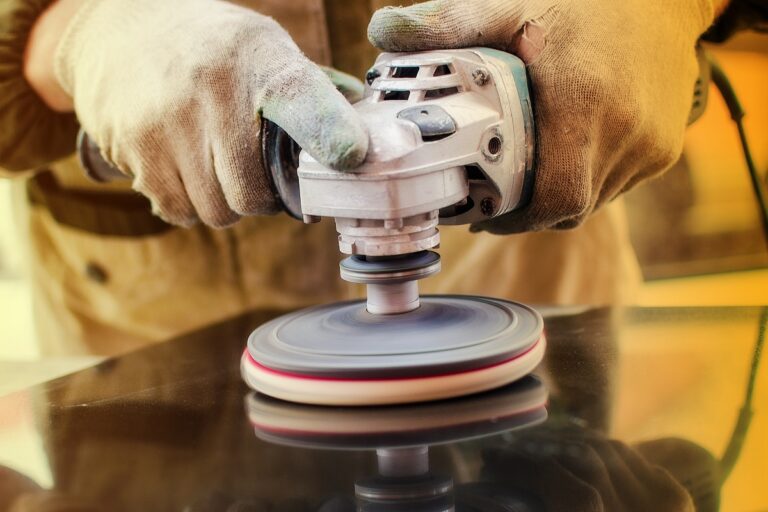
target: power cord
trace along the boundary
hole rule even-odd
[[[707,53],[707,58],[711,71],[711,78],[725,102],[731,116],[737,127],[742,148],[755,195],[760,211],[764,240],[768,248],[768,206],[760,177],[751,154],[743,124],[743,119],[745,112],[728,78],[718,63],[711,55]]]
[[[710,68],[710,77],[725,102],[731,116],[737,127],[746,165],[749,173],[756,200],[758,204],[765,243],[768,248],[768,205],[763,188],[761,177],[756,168],[748,143],[743,123],[745,111],[740,102],[732,85],[721,67],[711,54],[704,52]],[[752,407],[754,392],[768,324],[768,307],[762,307],[758,325],[758,335],[752,358],[744,403],[740,409],[736,423],[727,446],[720,460],[720,484],[724,484],[731,473],[742,451],[754,412]]]
[[[753,353],[747,385],[746,395],[728,444],[720,461],[720,469],[721,485],[725,482],[731,473],[738,459],[746,439],[747,434],[754,412],[752,408],[753,399],[760,361],[765,340],[766,330],[768,323],[768,307],[762,307],[758,327],[758,336]]]

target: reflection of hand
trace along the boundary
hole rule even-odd
[[[0,466],[0,512],[102,512],[97,508],[84,504],[80,501],[52,491],[46,491],[29,478],[17,472],[6,467]]]
[[[0,466],[0,512],[5,512],[11,510],[11,505],[22,495],[40,490],[40,487],[33,481],[27,477],[7,467]]]
[[[436,0],[402,8],[378,10],[369,25],[369,38],[377,47],[390,51],[408,51],[485,45],[519,55],[527,64],[532,85],[537,137],[537,173],[533,200],[528,208],[482,224],[482,228],[492,232],[521,231],[551,227],[573,227],[597,207],[641,181],[670,167],[681,153],[685,126],[691,108],[698,67],[695,51],[696,41],[714,19],[714,8],[724,0],[677,1],[651,0]]]
[[[63,89],[72,96],[78,119],[106,156],[124,172],[134,177],[133,187],[150,198],[156,213],[171,223],[185,225],[200,221],[213,226],[227,226],[245,215],[276,213],[278,205],[262,161],[259,135],[262,115],[283,128],[299,145],[324,164],[343,170],[360,164],[366,153],[368,138],[361,121],[323,71],[304,56],[285,30],[270,18],[226,2],[209,0],[93,0],[85,2],[66,30],[57,51],[56,74]]]
[[[539,432],[527,435],[506,448],[487,450],[484,454],[483,478],[499,484],[520,488],[537,496],[549,511],[622,512],[693,512],[693,502],[683,487],[662,468],[651,464],[635,451],[618,441],[609,440],[592,433]]]

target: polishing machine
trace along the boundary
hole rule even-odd
[[[251,387],[272,396],[298,402],[343,405],[366,405],[422,401],[468,394],[503,385],[527,374],[540,362],[544,352],[543,321],[533,309],[504,300],[470,296],[419,296],[418,281],[439,272],[441,261],[434,249],[440,244],[439,224],[468,224],[489,220],[522,207],[530,200],[534,177],[534,122],[524,63],[514,56],[486,48],[381,54],[367,75],[364,97],[354,105],[369,133],[369,149],[363,165],[351,171],[329,169],[298,148],[280,129],[272,125],[263,140],[274,184],[286,210],[310,224],[326,216],[335,219],[340,251],[348,256],[339,264],[342,279],[367,285],[367,300],[314,307],[285,315],[261,326],[251,334],[242,362],[242,374]]]

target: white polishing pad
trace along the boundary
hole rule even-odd
[[[242,377],[250,387],[271,396],[285,400],[303,403],[327,405],[377,405],[428,401],[471,394],[499,387],[519,379],[533,371],[542,359],[545,351],[545,339],[543,334],[528,350],[509,360],[482,368],[463,372],[423,377],[376,379],[346,379],[315,377],[285,373],[267,368],[256,362],[246,349],[243,355],[241,365]]]

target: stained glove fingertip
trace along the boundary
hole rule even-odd
[[[319,160],[324,164],[336,170],[350,170],[355,168],[362,164],[365,159],[368,148],[368,140],[367,135],[361,127],[355,127],[348,131],[345,137],[341,137],[336,141],[321,154]]]
[[[424,17],[406,8],[387,7],[375,11],[369,23],[367,33],[369,41],[376,47],[384,51],[405,51],[422,49],[423,41],[420,41],[418,35],[423,32],[425,24]]]

